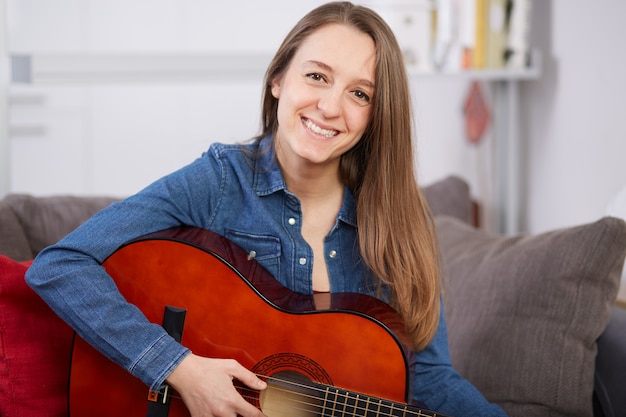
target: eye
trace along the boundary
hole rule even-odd
[[[306,76],[314,81],[323,81],[325,80],[324,76],[318,73],[310,73],[306,75]]]
[[[360,90],[354,90],[352,93],[357,100],[361,101],[365,104],[367,104],[371,102],[371,100],[370,96],[366,93]]]

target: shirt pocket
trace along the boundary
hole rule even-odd
[[[279,277],[280,267],[281,247],[280,238],[269,235],[261,235],[227,229],[225,231],[225,237],[232,242],[239,246],[264,267],[273,277]]]

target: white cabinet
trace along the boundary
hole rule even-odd
[[[8,127],[10,142],[10,191],[15,192],[24,192],[37,194],[58,193],[66,194],[83,192],[87,186],[90,159],[88,153],[89,143],[85,139],[86,122],[85,111],[86,97],[81,88],[75,87],[54,88],[21,86],[12,88],[9,96]]]

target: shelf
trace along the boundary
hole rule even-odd
[[[12,76],[12,84],[64,84],[143,83],[168,82],[172,83],[213,82],[225,80],[260,80],[263,76],[270,59],[270,55],[254,54],[229,55],[225,54],[131,54],[53,54],[19,55],[15,54],[11,56]]]
[[[505,68],[499,69],[468,70],[453,72],[429,72],[409,71],[409,77],[447,77],[464,78],[472,80],[493,81],[520,80],[528,80],[537,79],[540,75],[540,70],[536,67],[530,68],[516,69],[509,69]]]
[[[215,82],[226,80],[244,81],[249,80],[261,80],[271,59],[269,54],[242,54],[35,54],[31,55],[11,54],[12,84],[73,84],[128,83],[149,83],[168,82],[172,83]],[[408,69],[409,78],[436,77],[450,77],[489,81],[534,79],[539,77],[539,54],[533,54],[533,67],[521,69],[492,69],[451,72],[424,72]]]
[[[410,77],[450,77],[463,78],[472,80],[493,81],[506,81],[529,80],[540,78],[541,72],[541,54],[537,51],[533,51],[531,55],[530,66],[523,68],[495,68],[477,69],[443,72],[427,72],[414,70],[409,67],[408,72]]]

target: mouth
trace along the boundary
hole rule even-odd
[[[314,122],[307,118],[302,118],[303,125],[315,134],[323,136],[327,138],[331,138],[339,134],[339,131],[332,129],[325,129],[315,124]]]

